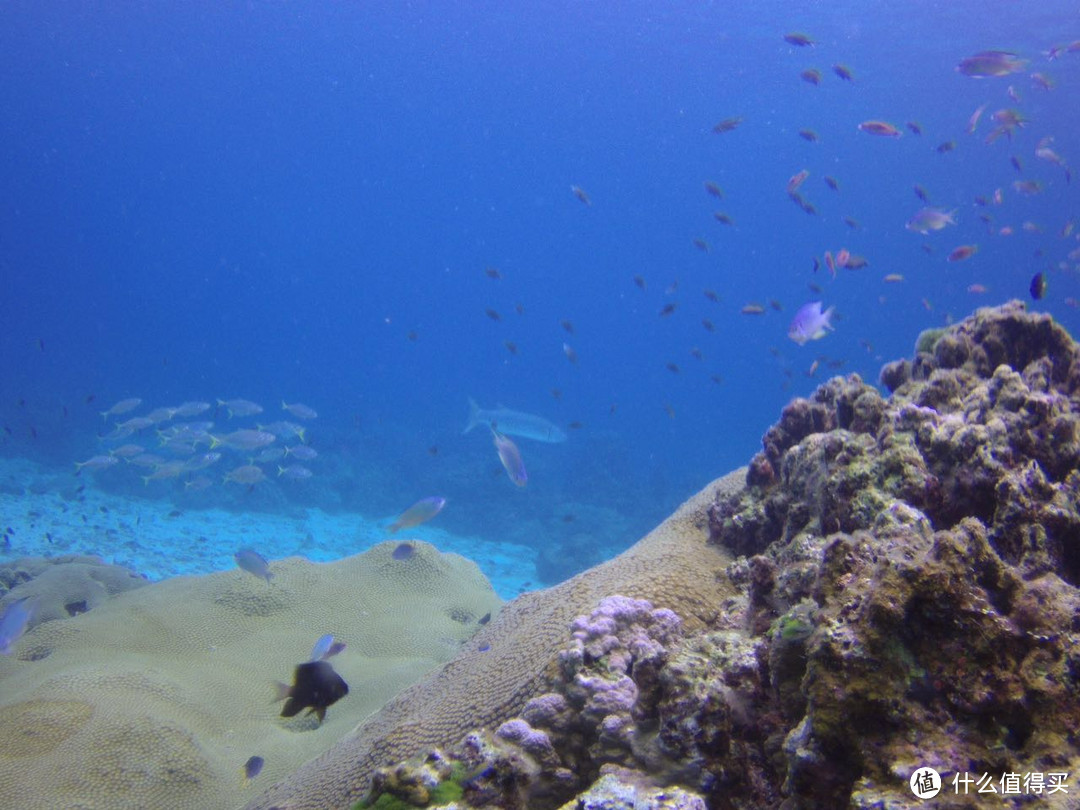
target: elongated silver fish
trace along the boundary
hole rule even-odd
[[[481,409],[474,399],[469,398],[469,412],[468,421],[463,433],[467,433],[479,425],[486,425],[500,433],[551,443],[565,442],[567,436],[562,429],[540,416],[508,409],[500,405],[490,410]]]
[[[528,478],[526,469],[519,450],[511,440],[492,427],[491,430],[494,444],[502,464],[512,482],[519,487],[526,486]]]

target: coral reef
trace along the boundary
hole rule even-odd
[[[42,622],[65,618],[90,610],[112,596],[148,584],[146,579],[128,568],[105,563],[99,556],[64,555],[56,558],[24,557],[0,564],[0,615],[11,602],[29,596],[34,605],[28,629]]]
[[[707,508],[720,492],[741,490],[746,471],[739,470],[710,484],[633,547],[617,557],[552,588],[524,594],[509,603],[464,646],[454,661],[401,693],[320,758],[313,760],[246,806],[252,810],[287,806],[295,810],[347,808],[365,796],[375,769],[422,755],[434,748],[449,748],[477,728],[495,728],[519,715],[529,700],[548,691],[559,670],[558,653],[566,647],[568,629],[575,618],[592,610],[603,597],[620,592],[678,613],[684,631],[695,632],[716,622],[721,603],[733,592],[722,571],[731,560],[724,550],[707,544]]]
[[[905,779],[920,764],[951,773],[1076,771],[1080,756],[1074,732],[1080,722],[1080,613],[1080,531],[1079,350],[1048,316],[1030,314],[1016,303],[977,314],[926,341],[914,361],[889,364],[882,376],[894,393],[886,400],[855,376],[828,381],[810,399],[793,401],[766,435],[743,493],[719,500],[710,511],[711,539],[744,555],[728,571],[744,593],[730,604],[748,631],[768,642],[768,669],[773,688],[768,714],[780,723],[761,751],[774,766],[774,785],[797,806],[877,806],[910,798]]]
[[[736,487],[729,478],[678,513],[683,530],[649,538],[630,551],[680,572],[695,598],[679,598],[637,566],[599,567],[560,588],[511,603],[448,667],[398,700],[437,699],[422,712],[383,711],[379,738],[361,731],[250,806],[344,807],[370,782],[372,803],[387,794],[416,806],[434,806],[444,782],[461,786],[452,806],[519,808],[629,808],[665,802],[720,810],[915,807],[907,779],[920,767],[936,768],[950,791],[953,775],[1068,774],[1072,794],[1080,764],[1080,404],[1080,350],[1054,321],[1012,302],[920,339],[917,357],[884,368],[888,397],[854,375],[827,381],[811,397],[789,403]],[[471,732],[461,728],[461,710],[440,726],[438,747],[423,765],[402,762],[432,749],[414,729],[422,716],[437,724],[448,705],[475,707]],[[479,649],[529,655],[511,678]],[[1075,807],[1075,795],[1038,795],[1047,808]],[[942,797],[940,806],[977,807],[975,793]],[[467,675],[472,691],[468,700],[447,682]],[[427,781],[422,792],[389,788],[386,772],[404,786]],[[561,623],[564,642],[552,648],[553,622]],[[1000,797],[1006,806],[1019,806],[1033,796]]]
[[[480,616],[497,613],[501,602],[475,564],[414,540],[414,554],[406,562],[392,558],[396,542],[382,543],[359,555],[325,565],[294,558],[270,563],[274,576],[270,583],[237,569],[200,577],[179,577],[121,593],[83,614],[41,623],[17,642],[13,655],[0,657],[0,802],[18,808],[68,807],[232,809],[329,746],[406,685],[448,660],[480,626]],[[328,630],[348,645],[332,662],[352,690],[330,708],[322,725],[312,716],[279,718],[280,704],[274,702],[274,680],[288,680],[295,665],[306,660],[316,639]],[[240,780],[243,764],[252,754],[263,757],[266,765],[257,779]]]

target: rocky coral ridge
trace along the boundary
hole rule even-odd
[[[953,773],[989,774],[1067,772],[1075,783],[1080,764],[1080,644],[1080,435],[1080,350],[1062,328],[1016,303],[977,314],[946,330],[912,360],[886,366],[882,378],[893,392],[887,400],[856,376],[828,381],[809,399],[794,400],[765,436],[741,494],[721,499],[709,510],[711,539],[743,555],[727,571],[743,592],[729,603],[725,622],[749,633],[739,643],[754,650],[768,688],[751,693],[763,766],[755,773],[767,789],[789,797],[789,807],[908,806],[907,776],[920,765],[935,767],[950,781]],[[733,746],[709,767],[726,770]]]
[[[359,806],[391,810],[397,807],[436,805],[448,795],[471,807],[555,807],[572,799],[577,791],[585,791],[565,807],[705,808],[701,796],[679,788],[662,788],[689,768],[699,778],[701,761],[687,756],[699,729],[694,718],[681,713],[691,702],[696,713],[701,695],[694,693],[701,671],[690,664],[669,668],[670,657],[682,638],[681,621],[670,609],[656,609],[646,600],[615,596],[604,599],[590,615],[577,617],[572,628],[572,643],[560,653],[551,691],[528,701],[520,717],[502,723],[494,733],[472,732],[448,755],[433,750],[422,763],[403,763],[376,771],[368,799]],[[697,755],[718,744],[720,735],[712,728]],[[664,729],[662,715],[677,708],[678,721]],[[724,716],[723,706],[711,706],[710,712]],[[702,645],[695,645],[692,655],[700,657]],[[725,692],[722,675],[715,689]]]

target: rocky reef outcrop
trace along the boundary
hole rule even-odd
[[[722,564],[710,571],[718,586],[712,605],[609,594],[566,626],[564,643],[510,714],[414,759],[375,769],[363,807],[621,808],[674,806],[725,809],[982,807],[974,780],[989,780],[1002,806],[1074,807],[1080,791],[1080,382],[1080,350],[1060,326],[1014,302],[921,338],[914,359],[891,364],[882,373],[887,395],[857,377],[836,378],[786,407],[745,473],[745,487],[720,487],[711,502],[686,515]],[[940,772],[943,790],[936,803],[922,803],[908,786],[912,774],[928,767]],[[483,644],[505,643],[495,622],[485,630]],[[1033,792],[1038,779],[1066,787]],[[671,544],[666,561],[690,548]],[[1015,779],[1016,790],[1002,796],[1006,778]]]

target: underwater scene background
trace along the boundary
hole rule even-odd
[[[478,559],[503,596],[560,580],[624,549],[706,482],[748,461],[784,404],[836,374],[857,373],[873,384],[883,363],[910,354],[919,331],[1018,297],[1076,332],[1080,261],[1074,164],[1080,163],[1080,14],[1073,3],[643,3],[4,4],[0,11],[0,358],[0,406],[4,555],[94,553],[157,577],[231,567],[237,547],[330,560],[387,540],[389,519],[423,497],[446,497],[446,509],[408,534]],[[178,416],[109,442],[119,420],[202,400],[213,437],[286,419],[304,422],[310,478],[276,457],[258,464],[266,480],[231,474],[257,454],[228,446],[219,460],[159,477],[129,461],[75,468],[132,440],[169,462],[188,457],[160,447]],[[471,399],[548,419],[568,435],[561,443],[513,436],[529,479],[519,487],[507,476],[486,424],[464,434]],[[791,324],[806,303],[834,309],[828,327],[805,332]],[[258,402],[263,413],[231,417],[219,399]],[[141,405],[108,421],[100,413],[133,396]],[[281,403],[309,405],[319,416],[294,420]],[[987,51],[1007,52],[965,71],[961,61]]]

